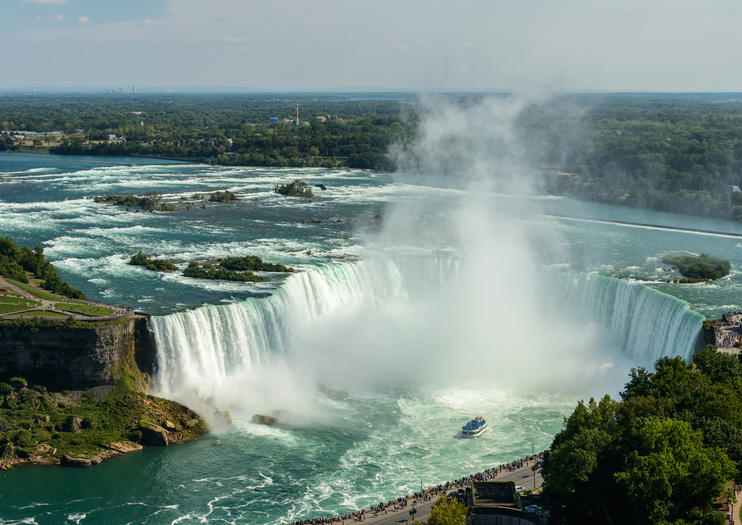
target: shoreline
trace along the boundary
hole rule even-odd
[[[309,518],[282,523],[286,525],[320,525],[338,523],[343,525],[347,522],[362,522],[377,525],[391,525],[412,519],[416,521],[429,517],[432,507],[442,495],[448,495],[452,491],[458,491],[470,486],[475,482],[496,480],[506,482],[510,481],[515,482],[516,487],[521,485],[524,487],[533,479],[534,490],[539,490],[544,482],[539,471],[533,471],[532,466],[541,460],[545,451],[529,455],[519,459],[451,481],[441,482],[425,488],[418,492],[412,493],[369,508],[364,508],[354,512],[328,517],[321,517]],[[414,517],[410,515],[411,509],[415,509]]]

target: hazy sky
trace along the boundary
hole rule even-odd
[[[742,91],[742,69],[739,65],[742,42],[742,1],[733,0],[365,0],[0,0],[0,87],[130,86],[145,87],[235,87],[288,90],[341,88],[462,89],[506,90],[528,88],[559,90]]]

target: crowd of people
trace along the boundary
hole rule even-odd
[[[412,494],[385,502],[381,502],[375,506],[340,516],[325,518],[313,518],[291,522],[293,525],[327,525],[338,524],[345,525],[345,522],[362,522],[371,517],[375,517],[392,512],[405,511],[410,505],[414,506],[420,503],[433,500],[444,494],[471,486],[475,482],[492,480],[504,471],[510,472],[541,460],[544,452],[529,456],[455,480],[436,485]]]

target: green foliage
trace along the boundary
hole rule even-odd
[[[303,181],[297,179],[290,183],[276,185],[274,189],[275,192],[285,196],[300,197],[309,198],[313,197],[313,193],[311,187]]]
[[[240,271],[252,270],[253,271],[284,272],[293,272],[293,269],[280,264],[264,262],[260,257],[254,256],[244,256],[242,257],[230,257],[219,259],[219,265],[227,270]]]
[[[201,264],[193,260],[183,272],[184,276],[201,279],[220,280],[251,282],[261,282],[263,279],[249,270],[245,271],[232,271],[220,266],[206,263]]]
[[[630,430],[627,436],[634,448],[623,469],[615,474],[616,481],[626,492],[628,500],[639,523],[653,524],[667,520],[680,508],[701,508],[709,504],[714,496],[720,494],[726,482],[735,472],[734,464],[721,449],[704,447],[701,431],[693,431],[689,423],[670,419],[640,418]]]
[[[43,280],[42,287],[52,292],[69,297],[78,298],[85,298],[84,294],[61,280],[53,266],[45,258],[42,247],[37,247],[32,250],[27,247],[20,248],[7,237],[1,237],[0,242],[0,275],[18,281],[22,285],[29,282],[27,272],[32,274],[36,277]],[[29,292],[28,287],[22,287]]]
[[[671,254],[663,257],[662,261],[677,267],[680,272],[686,280],[698,281],[718,279],[729,274],[731,266],[729,261],[713,257],[706,254],[697,255],[683,254]]]
[[[111,308],[89,304],[67,303],[55,303],[53,308],[60,310],[78,313],[93,316],[106,316],[110,315],[115,311]]]
[[[25,378],[17,377],[13,377],[8,380],[8,382],[12,387],[16,389],[20,389],[25,387],[27,386],[27,382]]]
[[[742,471],[742,367],[738,357],[721,354],[708,347],[695,355],[691,365],[678,358],[663,358],[657,361],[654,372],[633,369],[619,401],[605,397],[599,402],[580,403],[555,438],[544,462],[545,494],[555,501],[554,522],[664,523],[685,520],[690,523],[711,523],[718,519],[709,509],[710,504],[723,493],[726,482]]]
[[[153,259],[145,256],[140,250],[136,255],[132,256],[129,262],[130,265],[142,266],[152,271],[170,272],[177,271],[178,267],[173,263],[166,259]]]
[[[388,98],[357,100],[341,95],[293,95],[289,102],[267,95],[139,95],[135,97],[63,95],[0,96],[0,129],[64,130],[67,134],[59,146],[50,148],[51,152],[63,154],[121,155],[143,155],[196,160],[227,165],[296,166],[383,168],[390,166],[388,146],[402,137],[411,135],[414,128],[407,122],[415,116],[402,116],[402,108],[411,105],[408,100],[392,100]],[[301,105],[301,116],[309,124],[298,126],[283,123],[283,118],[294,118],[295,101]],[[0,148],[18,148],[11,138],[0,135]],[[127,137],[124,143],[107,143],[108,133]],[[325,123],[315,117],[331,115]],[[270,117],[279,117],[279,123],[269,123]]]
[[[34,443],[32,433],[25,429],[20,429],[9,433],[10,441],[19,447],[27,448],[33,446]]]
[[[427,522],[430,525],[465,525],[467,509],[461,502],[454,498],[450,498],[444,495],[432,506],[431,514]]]
[[[96,396],[78,392],[59,394],[49,393],[40,388],[35,387],[18,392],[10,392],[14,396],[13,403],[0,403],[0,460],[26,457],[36,454],[59,458],[64,454],[92,456],[106,450],[107,445],[114,441],[130,438],[140,439],[139,420],[172,421],[181,429],[180,438],[194,438],[205,431],[203,424],[192,411],[174,402],[144,394],[127,384],[131,382],[127,372],[122,371],[122,380],[114,385],[109,395],[100,401]],[[189,427],[185,424],[195,419],[196,424]]]
[[[223,192],[219,191],[215,192],[210,195],[209,200],[213,202],[217,202],[228,203],[237,200],[237,198],[235,194],[227,190]]]

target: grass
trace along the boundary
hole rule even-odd
[[[112,308],[98,306],[84,303],[58,303],[54,304],[54,308],[60,310],[79,313],[94,316],[103,316],[110,315],[114,312]]]
[[[58,296],[42,290],[31,285],[19,282],[9,278],[5,278],[9,283],[19,288],[36,297],[47,300],[52,301],[57,301],[62,299]]]
[[[127,317],[99,320],[76,320],[71,317],[65,316],[61,319],[41,317],[24,317],[21,315],[12,314],[0,317],[0,328],[29,330],[35,332],[42,330],[94,329],[103,327],[116,326],[131,322],[132,318]]]
[[[20,314],[9,315],[5,317],[12,319],[17,319],[23,317],[43,317],[64,318],[68,318],[69,316],[65,314],[51,311],[38,310],[34,310]]]
[[[4,314],[19,311],[25,310],[30,307],[26,305],[16,304],[8,304],[0,303],[0,314]]]
[[[40,306],[42,303],[34,301],[24,298],[11,296],[0,296],[0,304],[14,304],[30,306]]]

